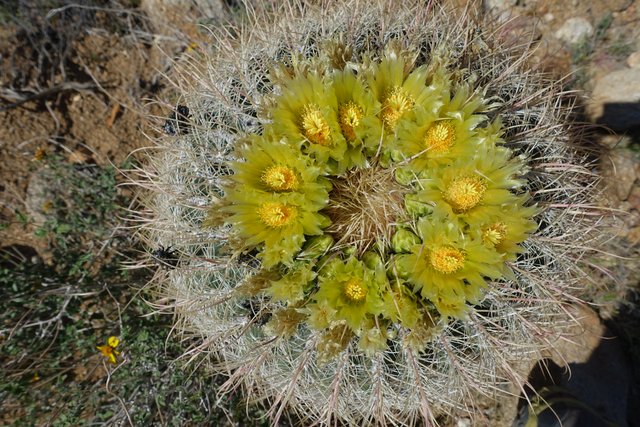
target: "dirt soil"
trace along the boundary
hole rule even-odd
[[[40,240],[34,239],[32,230],[15,222],[16,212],[24,212],[27,207],[27,190],[38,167],[36,162],[46,156],[57,154],[74,164],[120,165],[133,150],[150,144],[143,130],[153,133],[146,122],[148,116],[162,113],[156,105],[145,103],[155,98],[163,87],[159,73],[161,62],[159,51],[143,43],[135,44],[106,32],[89,29],[70,44],[69,51],[59,63],[60,71],[44,82],[38,81],[50,64],[38,65],[41,55],[21,37],[23,29],[7,26],[0,35],[0,57],[4,59],[0,64],[0,87],[19,89],[20,96],[1,106],[0,113],[0,142],[0,197],[2,201],[0,220],[12,226],[0,232],[0,240],[6,245],[17,243],[38,248],[43,251]],[[11,105],[30,97],[35,100],[25,102],[15,107]],[[23,84],[16,88],[18,80]]]

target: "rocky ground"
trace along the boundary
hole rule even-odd
[[[140,417],[140,423],[182,424],[211,406],[196,404],[191,413],[169,408],[169,402],[127,400],[142,388],[154,387],[159,396],[169,396],[176,384],[194,379],[171,377],[175,383],[142,381],[150,366],[131,366],[127,379],[118,376],[95,349],[110,335],[130,336],[126,358],[143,348],[163,363],[155,369],[166,374],[172,356],[151,345],[127,328],[122,319],[134,295],[129,282],[143,284],[145,275],[124,278],[113,272],[115,264],[145,256],[142,249],[132,250],[134,237],[122,229],[124,213],[117,205],[136,206],[130,190],[121,186],[112,194],[106,190],[126,180],[112,166],[127,168],[137,161],[128,155],[161,134],[161,127],[177,100],[172,91],[171,66],[186,53],[210,41],[203,25],[216,26],[238,13],[236,2],[143,0],[139,1],[94,1],[81,8],[67,1],[36,2],[0,0],[0,202],[1,300],[0,362],[3,372],[0,382],[0,423],[74,425],[74,420],[96,420],[86,409],[70,409],[69,401],[92,389],[98,397],[91,408],[105,409],[102,422],[124,423],[137,420],[141,407],[152,407],[152,418]],[[638,390],[627,391],[631,383],[640,384],[640,162],[640,2],[632,0],[486,0],[482,2],[454,1],[502,24],[502,35],[537,47],[531,64],[565,79],[567,90],[579,91],[579,118],[591,124],[592,139],[600,145],[600,163],[593,166],[603,175],[603,200],[615,220],[608,264],[601,267],[617,280],[611,281],[603,274],[603,285],[586,291],[594,310],[582,315],[587,333],[581,335],[582,346],[567,345],[559,354],[579,368],[602,350],[600,335],[616,336],[618,349],[604,349],[607,358],[626,368],[614,372],[611,396],[618,400],[639,399]],[[42,408],[24,396],[34,393],[48,403]],[[28,273],[45,271],[51,280]],[[609,406],[607,411],[625,411],[627,407]],[[77,390],[77,395],[64,394],[60,389]],[[121,381],[109,389],[110,378]],[[613,406],[612,398],[599,403]],[[131,315],[137,319],[143,307]],[[110,197],[96,199],[96,193]],[[640,420],[636,412],[630,420]]]
[[[589,139],[597,143],[599,163],[593,166],[601,173],[602,204],[609,207],[613,236],[608,249],[613,254],[606,263],[607,274],[600,278],[601,286],[588,287],[584,297],[593,303],[591,309],[581,312],[582,325],[573,342],[558,346],[558,353],[551,358],[560,365],[564,361],[569,363],[572,375],[557,375],[560,383],[593,407],[599,408],[620,425],[625,425],[625,412],[630,426],[640,424],[640,413],[631,402],[637,401],[640,396],[637,384],[640,372],[640,312],[638,304],[640,269],[640,34],[640,3],[631,0],[595,1],[570,0],[565,2],[546,0],[531,1],[499,0],[485,0],[482,11],[505,23],[504,28],[515,37],[522,37],[523,32],[531,37],[538,49],[532,62],[557,76],[565,78],[567,90],[578,91],[579,101],[577,108],[580,121],[584,121],[591,135]],[[608,272],[617,279],[607,280]]]

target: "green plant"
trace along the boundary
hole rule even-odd
[[[616,39],[612,41],[608,44],[607,49],[610,54],[620,58],[625,58],[635,51],[635,49],[632,42],[627,39],[624,34],[620,34]]]
[[[50,260],[48,264],[31,249],[20,245],[0,248],[0,307],[2,315],[0,351],[3,375],[0,382],[3,422],[15,425],[31,425],[44,423],[45,416],[54,425],[84,425],[91,416],[90,411],[102,404],[102,384],[89,379],[92,371],[101,370],[95,342],[104,329],[114,328],[114,322],[107,320],[118,310],[113,298],[122,296],[127,289],[119,284],[124,277],[118,265],[124,258],[116,251],[125,239],[124,235],[115,231],[122,198],[115,187],[116,173],[113,168],[71,165],[55,155],[40,160],[40,173],[46,178],[31,196],[45,205],[40,207],[45,219],[33,232],[39,239],[46,239]],[[35,219],[17,211],[25,230],[31,229]]]
[[[119,223],[120,205],[125,201],[117,191],[116,169],[110,166],[105,168],[94,165],[84,165],[70,164],[54,155],[44,158],[41,162],[41,168],[38,172],[46,184],[35,190],[34,199],[43,203],[36,207],[44,221],[36,225],[35,235],[47,241],[53,258],[60,271],[64,271],[71,276],[79,276],[87,273],[88,266],[93,264],[98,254],[104,250],[104,246],[97,246],[96,242],[108,242],[113,235],[115,227]]]
[[[180,253],[180,263],[158,281],[157,293],[178,314],[178,327],[204,340],[201,352],[213,351],[232,374],[227,390],[243,384],[250,396],[271,402],[269,413],[276,422],[287,406],[320,423],[339,419],[348,424],[435,422],[456,411],[477,417],[478,396],[506,396],[508,383],[519,385],[524,374],[513,368],[515,361],[535,357],[552,345],[568,321],[562,305],[572,297],[572,285],[586,278],[581,260],[597,242],[595,230],[599,212],[591,209],[595,177],[588,171],[586,157],[571,138],[571,117],[557,85],[523,66],[521,49],[489,43],[476,23],[447,10],[412,3],[398,12],[388,3],[356,1],[322,7],[305,6],[299,14],[284,7],[279,17],[259,8],[238,43],[221,35],[216,49],[203,58],[202,72],[190,68],[184,81],[197,82],[181,94],[190,101],[190,131],[172,138],[150,156],[143,183],[151,216],[143,231],[144,239]]]
[[[47,202],[46,219],[34,232],[48,243],[51,262],[46,264],[31,248],[18,246],[0,248],[0,310],[3,314],[0,326],[0,424],[22,426],[40,425],[71,426],[92,425],[96,423],[125,424],[130,420],[137,425],[199,425],[203,423],[218,424],[229,416],[248,426],[260,413],[252,409],[251,415],[245,415],[239,398],[215,407],[215,390],[211,388],[212,381],[219,381],[209,371],[174,361],[182,354],[182,346],[172,341],[165,345],[171,326],[161,314],[152,315],[133,285],[148,279],[148,274],[134,274],[122,268],[122,263],[136,254],[136,247],[130,247],[129,233],[121,227],[122,206],[129,202],[117,188],[117,172],[114,167],[82,166],[67,163],[61,157],[48,156],[37,165],[45,176],[47,185],[36,198]],[[98,349],[112,334],[121,340],[113,365]],[[35,220],[22,213],[18,213],[26,230]]]

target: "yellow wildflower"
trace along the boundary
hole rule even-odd
[[[110,336],[107,341],[105,345],[95,347],[100,351],[102,355],[106,357],[110,363],[115,364],[117,363],[116,357],[121,353],[115,349],[119,344],[120,341],[118,337],[114,336]]]

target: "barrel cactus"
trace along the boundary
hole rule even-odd
[[[216,365],[231,375],[223,391],[241,386],[250,397],[267,400],[274,421],[286,410],[296,411],[311,422],[348,424],[438,422],[449,413],[475,415],[478,396],[497,399],[509,393],[509,384],[521,384],[526,373],[513,368],[516,361],[536,359],[555,342],[568,318],[564,305],[585,273],[581,261],[589,250],[598,218],[591,210],[595,179],[577,143],[569,108],[557,84],[527,66],[527,49],[511,45],[467,15],[434,3],[353,1],[317,6],[288,3],[275,11],[265,7],[252,9],[239,32],[221,30],[212,45],[196,48],[177,78],[181,113],[172,117],[171,135],[158,141],[143,171],[148,217],[140,233],[150,247],[171,247],[176,259],[156,276],[158,299],[176,314],[176,329],[201,339],[193,354],[213,354]]]

